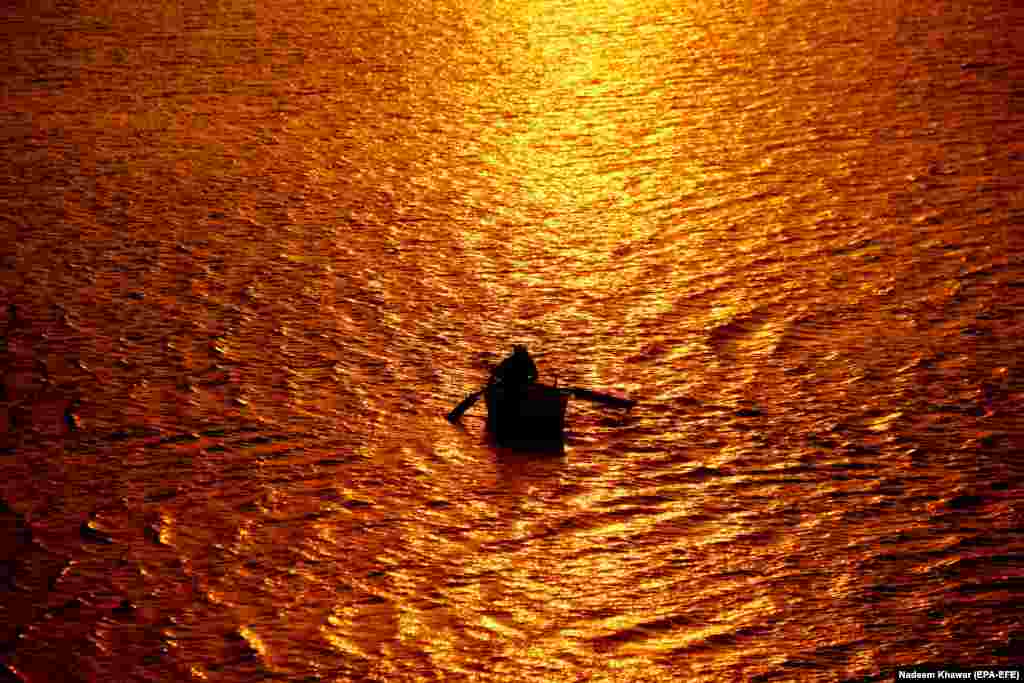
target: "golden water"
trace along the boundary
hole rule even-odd
[[[1024,560],[1020,402],[1024,392],[1024,229],[1022,225],[1024,16],[1012,3],[590,0],[146,3],[86,1],[12,4],[3,12],[3,179],[0,184],[3,404],[0,425],[0,673],[30,681],[795,680],[885,679],[898,664],[1020,662]],[[641,403],[628,414],[573,401],[563,457],[497,452],[482,435],[482,404],[454,428],[442,416],[482,382],[515,341],[529,343],[545,380],[630,395]]]

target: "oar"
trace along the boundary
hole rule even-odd
[[[484,395],[485,390],[479,390],[481,391],[474,392],[465,397],[447,416],[448,421],[453,423],[458,421],[464,413]]]
[[[631,399],[627,399],[586,389],[575,387],[567,387],[562,390],[578,398],[590,400],[611,406],[629,409],[636,405],[636,401]]]

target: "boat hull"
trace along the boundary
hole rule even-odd
[[[500,386],[491,387],[486,391],[485,396],[488,412],[487,427],[497,442],[503,444],[526,444],[532,446],[549,443],[561,444],[564,434],[564,426],[568,395],[557,388],[538,384],[532,384],[525,387],[511,389]]]

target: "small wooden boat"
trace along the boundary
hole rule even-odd
[[[610,407],[630,409],[637,403],[633,400],[577,387],[554,387],[536,383],[509,385],[499,382],[467,395],[445,418],[456,424],[465,412],[483,396],[488,409],[487,430],[499,445],[547,448],[551,446],[561,447],[564,432],[566,409],[570,396],[603,404]]]
[[[498,443],[560,444],[564,434],[565,416],[570,392],[558,388],[540,384],[532,384],[516,387],[508,387],[498,384],[487,388],[484,393],[488,412],[487,427]]]

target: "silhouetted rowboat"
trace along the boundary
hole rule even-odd
[[[490,386],[484,393],[488,412],[487,427],[498,443],[530,442],[535,443],[560,443],[564,435],[565,415],[570,393],[562,389],[539,384],[532,384],[525,387],[507,388],[501,385]]]
[[[451,423],[457,423],[465,412],[483,396],[488,410],[487,429],[499,443],[532,445],[548,443],[560,443],[563,437],[567,403],[570,396],[596,402],[612,407],[630,409],[637,403],[633,400],[577,387],[553,387],[535,383],[508,386],[502,383],[493,383],[482,389],[466,396],[446,417]]]

